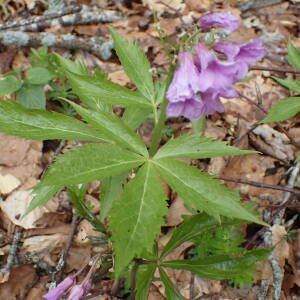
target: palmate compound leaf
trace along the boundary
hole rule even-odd
[[[153,162],[162,178],[170,185],[173,190],[177,192],[184,201],[186,206],[190,209],[196,211],[198,210],[203,211],[215,217],[224,216],[231,218],[236,218],[261,224],[266,225],[263,221],[260,220],[243,207],[239,200],[238,192],[231,190],[222,184],[212,176],[203,172],[196,168],[188,165],[180,161],[168,158],[163,158],[153,161]]]
[[[69,80],[73,90],[82,100],[85,104],[92,108],[98,107],[100,108],[96,110],[103,110],[103,103],[127,107],[132,106],[151,109],[152,107],[151,103],[144,97],[140,93],[133,91],[114,83],[107,79],[103,78],[87,76],[77,74],[69,72],[65,72],[67,77]]]
[[[150,64],[144,52],[135,44],[125,39],[119,35],[116,31],[109,27],[109,29],[113,39],[116,52],[126,73],[130,79],[134,82],[139,91],[148,99],[153,103],[155,98],[155,91],[153,82],[152,77]]]
[[[263,123],[272,122],[277,122],[284,121],[292,117],[297,114],[300,110],[300,97],[289,97],[287,98],[281,99],[280,101],[272,106],[267,116],[264,120],[260,121]]]
[[[153,279],[156,268],[156,264],[142,264],[144,265],[140,265],[137,274],[136,291],[135,296],[135,300],[143,300],[148,299],[148,297],[150,285]]]
[[[108,137],[112,140],[123,146],[132,150],[146,157],[149,157],[148,151],[145,145],[137,133],[136,133],[121,119],[112,113],[101,111],[95,111],[87,110],[80,106],[70,101],[68,101],[74,108],[85,120],[94,126],[102,132]]]
[[[185,299],[178,291],[174,285],[171,281],[166,273],[163,268],[159,268],[160,278],[164,285],[165,289],[165,293],[167,300],[183,300]]]
[[[164,248],[162,252],[160,257],[161,259],[165,257],[172,251],[178,247],[183,243],[187,241],[191,241],[195,238],[199,237],[205,232],[215,230],[223,226],[234,225],[244,223],[243,221],[236,219],[221,218],[221,220],[218,220],[204,213],[197,214],[190,216],[185,216],[184,221],[181,225],[176,228],[173,233],[171,238]]]
[[[135,178],[127,184],[120,198],[114,201],[111,212],[110,225],[112,236],[113,245],[115,252],[115,269],[117,276],[131,261],[135,257],[139,257],[145,251],[151,251],[152,249],[155,237],[160,233],[160,229],[163,224],[163,217],[167,214],[166,199],[163,188],[151,162],[147,162],[138,172]]]
[[[215,280],[231,279],[240,278],[247,278],[251,277],[255,268],[255,263],[260,260],[264,260],[267,258],[271,251],[270,249],[254,249],[256,250],[249,251],[243,254],[237,256],[229,255],[221,255],[211,256],[203,258],[197,259],[186,260],[168,261],[161,263],[162,266],[175,269],[182,269],[191,271],[199,276]]]
[[[81,122],[71,117],[66,116],[62,114],[53,112],[49,112],[42,110],[34,110],[25,108],[13,101],[0,101],[0,131],[13,135],[36,140],[59,139],[106,142],[109,142],[109,139],[96,129],[88,126]]]
[[[58,157],[56,161],[49,169],[46,173],[42,181],[42,185],[61,185],[65,186],[75,184],[86,183],[95,180],[119,174],[143,164],[144,160],[141,156],[129,151],[123,149],[115,145],[107,144],[87,144],[85,145],[79,146]]]
[[[177,138],[171,140],[166,144],[159,149],[154,158],[159,159],[164,157],[185,158],[193,158],[197,159],[204,158],[209,158],[219,156],[225,156],[246,154],[250,154],[257,153],[256,151],[245,150],[241,150],[237,148],[229,146],[224,142],[217,141],[212,138],[207,137],[203,137],[192,135],[184,135]]]

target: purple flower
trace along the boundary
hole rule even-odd
[[[210,13],[206,14],[199,18],[200,26],[201,29],[207,29],[213,26],[218,26],[227,29],[231,32],[235,31],[239,26],[239,19],[230,13],[226,12],[217,12],[215,13]]]
[[[90,282],[88,282],[78,285],[76,285],[72,288],[68,297],[67,300],[79,300],[84,296],[90,291],[91,287],[92,286]]]
[[[207,48],[205,44],[198,43],[195,47],[196,52],[196,56],[195,61],[197,66],[200,71],[199,79],[202,85],[201,91],[204,92],[212,87],[216,91],[223,94],[227,94],[236,95],[235,91],[232,85],[236,80],[236,76],[237,70],[235,62],[231,62],[223,61],[219,60],[215,53]]]
[[[167,98],[169,102],[167,109],[167,114],[170,116],[176,116],[183,115],[191,119],[197,119],[200,102],[199,94],[202,88],[202,85],[200,80],[200,74],[195,64],[194,63],[194,59],[191,53],[187,52],[182,52],[178,54],[179,65],[175,73],[173,79],[168,89],[167,94]]]
[[[256,62],[263,58],[266,54],[266,51],[264,47],[262,38],[258,38],[258,39],[252,42],[240,45],[222,41],[219,42],[214,45],[214,49],[225,56],[228,60],[236,62],[236,82],[244,77],[245,77],[248,71],[248,64]]]
[[[181,52],[178,56],[179,66],[175,72],[173,79],[171,83],[167,92],[167,99],[172,102],[185,101],[186,99],[190,99],[194,98],[197,93],[201,91],[202,84],[199,80],[199,72],[195,66],[192,54],[188,52]]]
[[[53,289],[43,296],[44,299],[49,300],[57,300],[72,286],[75,282],[75,276],[69,276],[67,277]]]

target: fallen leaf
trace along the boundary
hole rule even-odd
[[[18,178],[10,174],[4,175],[4,176],[0,174],[0,194],[8,194],[18,187],[21,183]]]
[[[7,282],[0,284],[0,291],[1,299],[11,300],[15,300],[24,299],[27,293],[29,288],[34,284],[38,277],[35,270],[33,266],[27,265],[21,265],[17,266],[13,266],[11,269],[9,278]]]

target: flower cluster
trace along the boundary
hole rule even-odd
[[[195,55],[187,51],[179,53],[178,58],[179,64],[167,92],[167,98],[169,101],[167,109],[167,115],[173,117],[182,115],[192,120],[198,120],[201,116],[217,112],[223,112],[224,108],[219,99],[220,97],[229,98],[237,97],[237,91],[233,88],[233,84],[245,77],[248,71],[248,65],[261,59],[267,54],[263,46],[263,42],[261,38],[249,43],[239,45],[217,38],[212,44],[208,45],[201,43],[196,44],[194,49]],[[210,13],[203,16],[199,19],[201,29],[207,29],[213,26],[218,26],[226,29],[231,32],[237,29],[239,25],[238,19],[229,13]]]
[[[90,281],[83,281],[80,285],[76,285],[75,282],[76,275],[72,275],[67,277],[59,284],[55,288],[51,290],[42,297],[46,300],[59,300],[64,294],[69,292],[69,296],[68,296],[67,300],[79,300],[84,296],[88,294],[91,288],[91,284]]]
[[[88,294],[92,287],[91,281],[91,277],[97,267],[97,265],[99,258],[97,255],[93,260],[92,265],[88,273],[80,284],[76,284],[76,277],[84,270],[85,266],[75,274],[67,277],[53,289],[47,293],[42,297],[46,300],[59,300],[64,295],[68,293],[69,294],[66,300],[79,300],[83,297]]]

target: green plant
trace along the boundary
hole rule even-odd
[[[85,108],[67,99],[64,99],[86,123],[60,113],[24,107],[13,101],[0,101],[0,130],[6,133],[37,140],[54,139],[76,140],[94,142],[77,147],[58,157],[55,163],[49,168],[39,184],[34,189],[35,197],[28,208],[27,213],[46,202],[64,187],[68,187],[72,202],[78,214],[90,221],[96,229],[105,233],[108,240],[112,242],[114,254],[114,268],[116,277],[125,276],[130,268],[133,279],[132,289],[135,299],[147,299],[148,290],[157,267],[166,289],[167,299],[183,299],[168,277],[165,268],[184,269],[211,279],[231,279],[240,280],[249,277],[257,260],[265,259],[270,250],[236,251],[240,240],[235,241],[222,255],[218,251],[206,256],[202,255],[190,260],[168,261],[166,257],[172,251],[186,241],[196,241],[199,237],[215,232],[222,232],[229,226],[250,222],[266,225],[240,202],[238,192],[231,190],[210,175],[176,159],[181,158],[197,159],[254,153],[253,151],[241,150],[199,134],[182,136],[168,141],[165,145],[158,149],[164,126],[166,106],[165,93],[173,76],[174,69],[172,65],[167,76],[154,83],[150,69],[150,64],[145,55],[136,45],[122,38],[114,30],[110,29],[118,56],[127,74],[137,87],[137,91],[133,91],[109,81],[106,76],[98,72],[94,74],[90,73],[82,65],[55,54],[50,55],[51,64],[36,67],[27,73],[27,83],[41,85],[52,80],[53,66],[61,79],[67,78],[73,94],[77,95],[84,104]],[[159,235],[167,212],[167,201],[162,184],[162,180],[181,196],[186,206],[194,215],[186,218],[182,225],[175,229],[171,238],[160,254],[155,241]],[[86,190],[85,184],[94,180],[101,180],[101,202],[102,208],[99,218],[90,213],[90,208],[84,201]],[[152,142],[149,150],[135,130],[151,113],[155,124]],[[113,113],[113,106],[126,107],[122,119]],[[15,83],[15,89],[10,89],[10,93],[19,89],[17,78],[7,76],[5,80],[10,80]],[[36,58],[40,55],[43,62],[45,53],[33,53]],[[42,81],[38,81],[42,71],[44,76]],[[109,223],[108,227],[103,224],[106,218]]]

